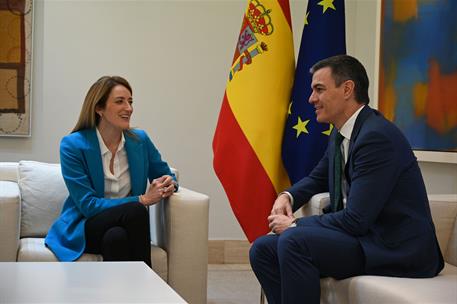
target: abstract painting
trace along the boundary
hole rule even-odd
[[[414,150],[457,152],[457,0],[384,0],[382,4],[381,31],[381,48],[379,88],[379,109],[387,118],[395,123],[407,137]]]
[[[30,136],[31,129],[30,125],[31,111],[30,113],[31,81],[32,36],[32,11],[33,5],[31,0],[0,0],[0,136]]]

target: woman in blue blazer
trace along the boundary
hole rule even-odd
[[[74,261],[84,253],[102,254],[104,261],[143,261],[151,267],[149,224],[149,217],[147,207],[173,194],[177,189],[176,179],[166,162],[162,160],[160,154],[144,131],[130,129],[130,119],[133,111],[132,104],[132,89],[126,79],[116,76],[104,76],[95,82],[88,91],[77,123],[71,134],[64,137],[61,142],[60,151],[62,174],[70,195],[65,202],[60,216],[51,227],[44,242],[49,247],[60,261]],[[150,183],[147,190],[148,179]]]

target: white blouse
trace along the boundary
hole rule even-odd
[[[98,138],[101,154],[104,176],[104,186],[105,198],[122,198],[130,195],[131,185],[127,155],[124,145],[125,141],[124,135],[122,133],[121,141],[114,156],[113,169],[114,175],[110,170],[110,162],[112,158],[112,154],[106,146],[98,129],[95,130]]]

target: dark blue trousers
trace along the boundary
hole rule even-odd
[[[289,304],[320,303],[320,277],[332,277],[336,279],[340,279],[363,274],[364,264],[364,256],[361,246],[356,238],[340,231],[312,225],[312,219],[307,226],[308,218],[304,218],[299,221],[299,226],[287,229],[280,235],[268,235],[258,238],[253,244],[250,250],[250,260],[252,268],[260,283],[266,295],[269,304]]]

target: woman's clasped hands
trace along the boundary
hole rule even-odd
[[[153,180],[150,184],[145,194],[140,195],[139,199],[142,204],[146,206],[152,205],[159,202],[161,199],[166,198],[172,195],[176,188],[176,183],[170,175],[164,175],[160,177]]]

